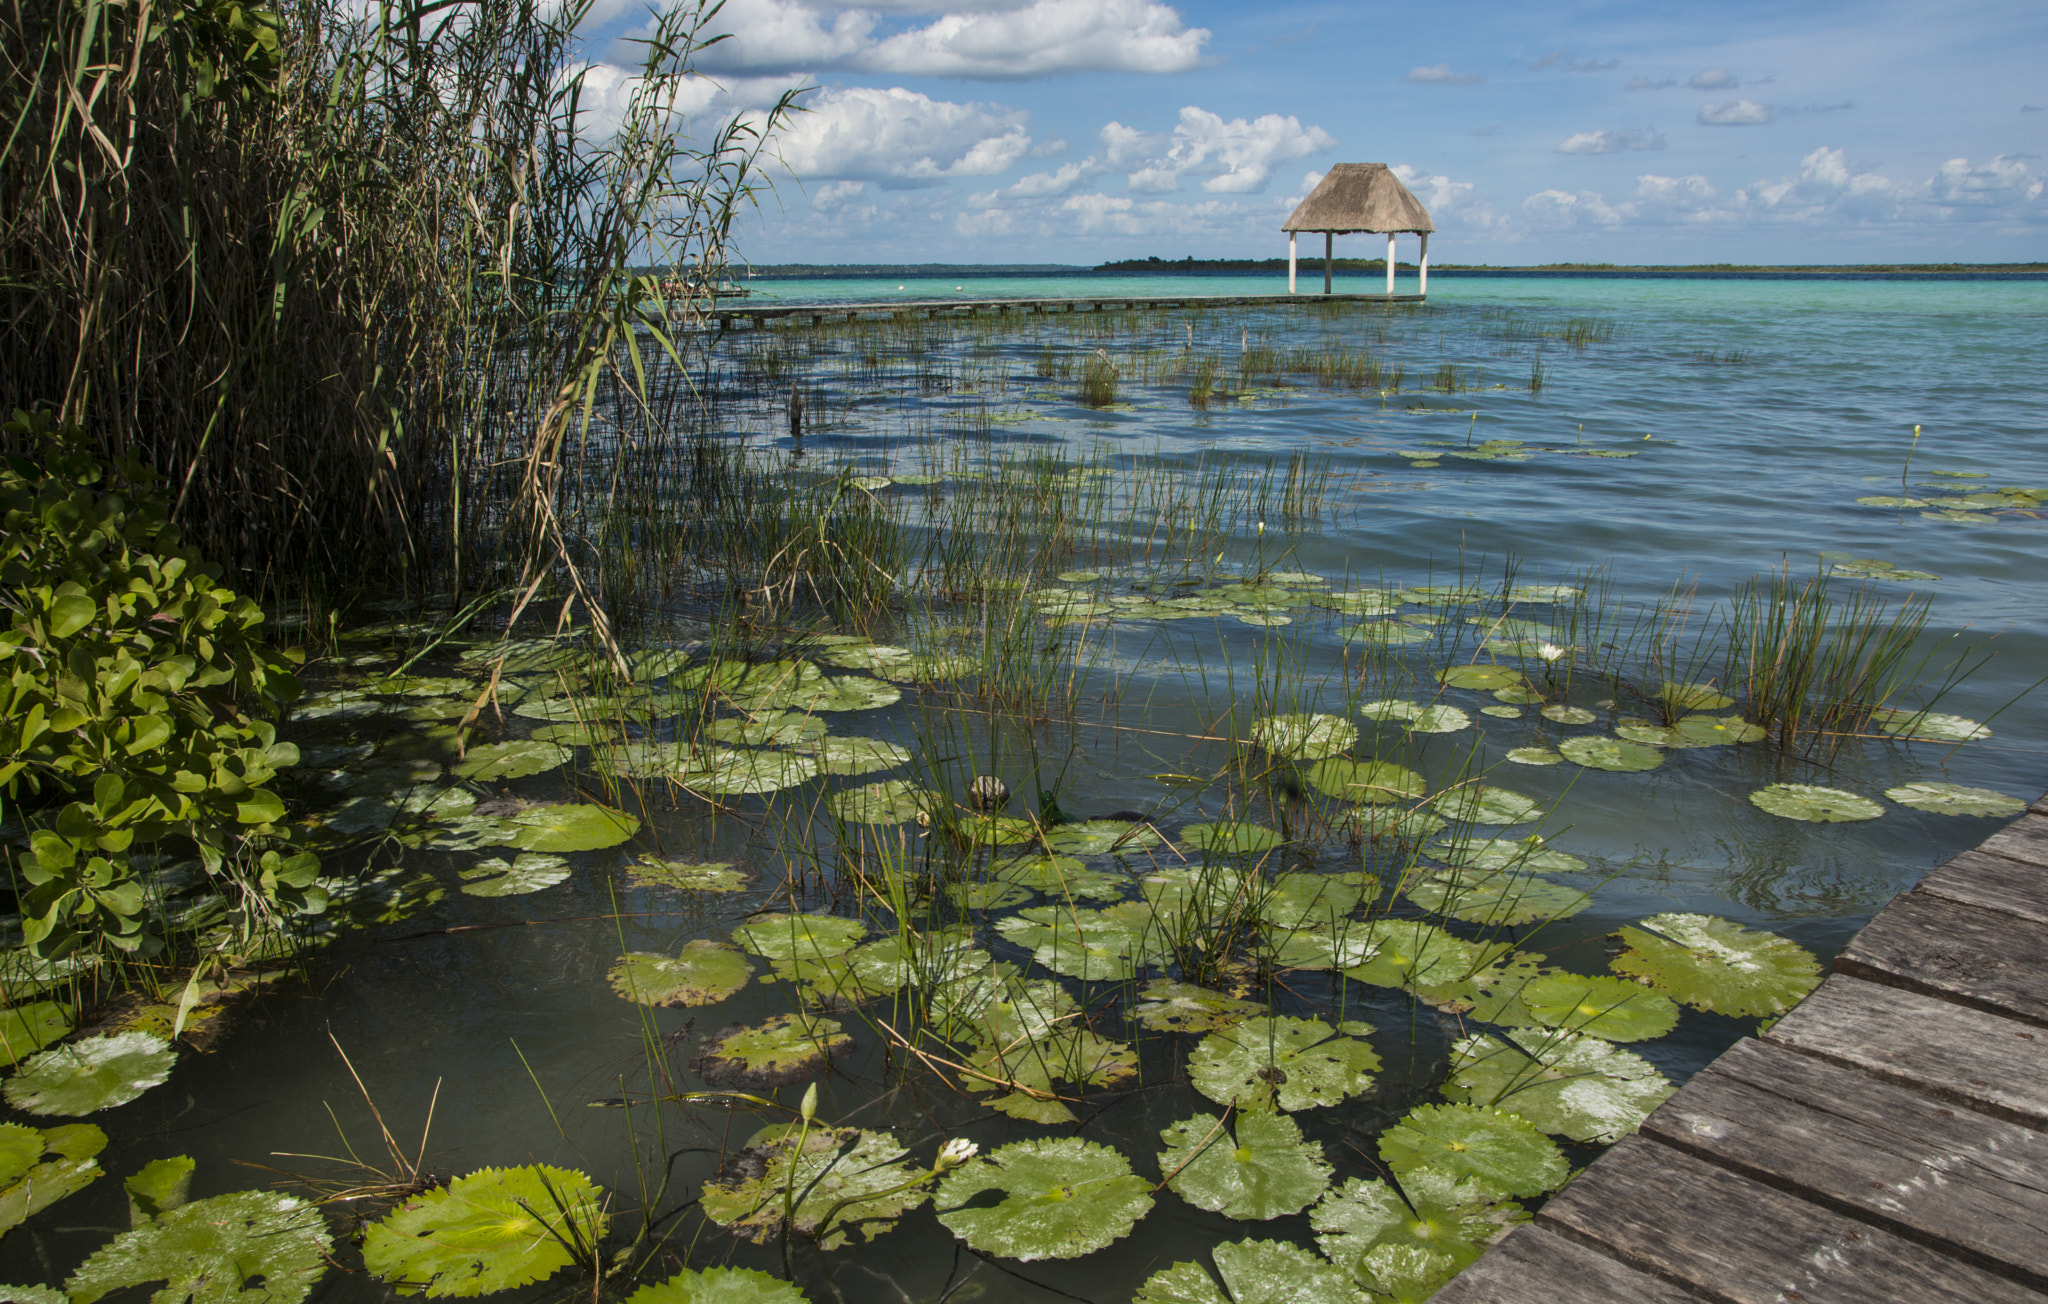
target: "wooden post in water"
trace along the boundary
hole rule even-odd
[[[789,431],[792,439],[800,441],[803,436],[803,412],[804,408],[802,396],[797,384],[793,382],[791,386],[789,405]]]
[[[1425,232],[1420,234],[1419,274],[1418,295],[1426,297],[1427,288],[1429,233]]]
[[[1288,294],[1296,294],[1297,264],[1297,234],[1289,231]]]
[[[1325,231],[1325,243],[1324,294],[1328,295],[1332,292],[1333,252],[1333,232]]]
[[[1386,294],[1390,297],[1394,294],[1395,282],[1395,233],[1390,231],[1387,235],[1386,260]]]

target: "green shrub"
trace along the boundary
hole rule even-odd
[[[114,476],[88,452],[79,430],[55,428],[47,416],[18,413],[3,431],[13,447],[42,447],[42,457],[0,460],[0,741],[0,799],[23,817],[31,849],[14,863],[25,938],[41,955],[57,955],[98,937],[122,950],[154,953],[163,943],[150,927],[149,901],[129,862],[136,850],[172,839],[188,841],[219,886],[240,898],[243,926],[250,929],[279,912],[323,909],[316,857],[291,846],[283,801],[264,784],[298,759],[294,745],[277,742],[269,717],[299,692],[286,660],[257,640],[263,614],[255,602],[220,585],[220,570],[183,546],[145,467],[126,464]]]

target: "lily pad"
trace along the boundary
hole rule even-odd
[[[1916,712],[1893,708],[1880,708],[1871,712],[1871,724],[1887,734],[1903,738],[1949,742],[1958,742],[1979,740],[1993,736],[1989,727],[1961,716],[1923,711]]]
[[[1248,1240],[1216,1246],[1211,1253],[1225,1286],[1221,1288],[1199,1264],[1182,1261],[1154,1273],[1139,1286],[1131,1304],[1366,1304],[1368,1297],[1337,1267],[1305,1249],[1287,1242]]]
[[[1429,805],[1454,824],[1508,825],[1525,823],[1546,818],[1546,812],[1534,799],[1509,789],[1483,785],[1464,785],[1449,790],[1431,799]]]
[[[84,1188],[102,1174],[96,1156],[107,1146],[106,1133],[90,1124],[64,1124],[42,1130],[11,1123],[0,1125],[0,1236],[57,1201]]]
[[[1470,727],[1471,721],[1470,716],[1459,708],[1443,705],[1434,705],[1422,709],[1413,719],[1409,727],[1410,732],[1427,734],[1457,732]]]
[[[1711,684],[1667,682],[1662,684],[1656,696],[1674,710],[1685,711],[1719,711],[1735,705],[1735,700]]]
[[[1460,983],[1510,949],[1505,943],[1468,942],[1435,926],[1413,920],[1380,920],[1373,930],[1371,939],[1377,944],[1371,960],[1344,969],[1345,977],[1374,985],[1429,991]]]
[[[1929,781],[1911,783],[1888,789],[1884,796],[1898,804],[1924,811],[1949,815],[2009,818],[2023,813],[2028,805],[2025,801],[1994,790],[1967,787],[1950,783]]]
[[[715,795],[739,795],[772,793],[810,781],[821,773],[820,757],[807,753],[733,748],[712,748],[692,753],[685,768],[669,771],[670,777],[692,791]]]
[[[1353,1178],[1327,1193],[1310,1215],[1322,1251],[1375,1294],[1402,1300],[1421,1297],[1405,1290],[1418,1276],[1444,1279],[1474,1262],[1489,1244],[1530,1216],[1512,1201],[1503,1201],[1478,1178],[1421,1166],[1403,1174],[1398,1187],[1388,1181]]]
[[[778,696],[774,705],[810,712],[832,712],[876,709],[892,705],[901,700],[902,690],[891,684],[863,676],[847,675],[826,677]]]
[[[1448,687],[1485,690],[1493,690],[1520,686],[1527,681],[1520,670],[1497,665],[1465,664],[1447,667],[1437,672],[1438,681]]]
[[[1171,979],[1155,979],[1144,984],[1138,991],[1140,1002],[1132,1017],[1141,1025],[1154,1031],[1205,1032],[1235,1024],[1266,1009],[1264,1003],[1235,999],[1225,994]]]
[[[1510,1110],[1545,1132],[1588,1143],[1610,1144],[1636,1131],[1645,1117],[1677,1090],[1656,1067],[1638,1055],[1596,1038],[1561,1032],[1523,1038],[1527,1046],[1484,1034],[1465,1038],[1453,1044],[1450,1075],[1444,1089],[1453,1101]]]
[[[990,965],[980,971],[934,987],[931,993],[933,1025],[949,1040],[999,1046],[1040,1041],[1079,1012],[1079,1004],[1059,983],[1048,980],[1023,980],[1016,977],[1011,965]]]
[[[1629,1042],[1662,1037],[1677,1025],[1678,1007],[1665,995],[1648,987],[1616,977],[1556,973],[1535,978],[1523,986],[1518,995],[1532,1018],[1540,1024],[1610,1041]]]
[[[11,1066],[67,1035],[73,1028],[73,1016],[70,1007],[53,1001],[37,1001],[0,1010],[0,1065]]]
[[[790,1226],[825,1249],[840,1248],[856,1238],[866,1240],[893,1229],[898,1218],[929,1199],[928,1169],[903,1159],[908,1151],[887,1131],[817,1127],[789,1129],[776,1140],[742,1151],[702,1188],[701,1207],[708,1218],[759,1244],[782,1232],[786,1215]]]
[[[622,811],[587,803],[530,806],[509,816],[509,821],[516,829],[511,845],[530,852],[559,853],[607,848],[625,842],[639,831],[641,822],[635,817]]]
[[[939,1221],[976,1252],[1023,1260],[1074,1258],[1104,1248],[1124,1235],[1153,1207],[1149,1183],[1133,1174],[1125,1158],[1113,1149],[1076,1137],[1020,1141],[971,1160],[943,1177],[935,1201]]]
[[[1518,707],[1510,706],[1490,706],[1481,708],[1481,714],[1496,718],[1513,719],[1520,718],[1522,713]]]
[[[1663,763],[1663,753],[1656,748],[1633,742],[1594,736],[1581,736],[1565,739],[1559,745],[1559,750],[1566,759],[1587,768],[1616,772],[1639,772],[1655,769]]]
[[[1448,822],[1433,812],[1424,808],[1402,809],[1375,807],[1360,812],[1360,823],[1365,834],[1373,839],[1388,838],[1406,842],[1418,842],[1436,835],[1448,827]]]
[[[501,858],[485,859],[461,871],[463,894],[482,897],[499,897],[528,894],[559,884],[570,876],[569,864],[562,856],[527,852],[509,862]]]
[[[835,792],[827,798],[827,807],[834,816],[845,821],[880,825],[908,822],[939,807],[943,803],[937,794],[906,781],[890,780]]]
[[[754,1090],[806,1080],[824,1069],[827,1058],[847,1054],[854,1043],[835,1020],[794,1013],[773,1016],[758,1026],[732,1025],[704,1039],[689,1068],[709,1085]]]
[[[1594,712],[1578,707],[1562,704],[1553,704],[1542,708],[1539,713],[1545,718],[1558,723],[1580,725],[1593,723],[1597,717]]]
[[[1164,838],[1144,822],[1104,819],[1080,821],[1049,826],[1044,832],[1044,842],[1054,852],[1077,856],[1099,855],[1114,852],[1129,853],[1163,845]]]
[[[880,739],[849,737],[826,737],[810,745],[808,750],[815,757],[819,771],[826,774],[855,775],[894,768],[909,762],[910,754],[907,749]]]
[[[1071,856],[1028,855],[990,865],[988,883],[1076,899],[1119,900],[1129,882],[1126,876],[1087,869],[1081,860]]]
[[[626,1298],[626,1304],[808,1304],[807,1297],[794,1285],[761,1271],[744,1268],[714,1268],[698,1271],[685,1269],[666,1281],[644,1285]]]
[[[1358,729],[1349,721],[1336,715],[1297,713],[1271,716],[1254,721],[1250,731],[1253,742],[1272,754],[1297,759],[1318,759],[1342,754],[1358,743]]]
[[[1422,776],[1410,769],[1384,761],[1361,761],[1343,757],[1330,757],[1306,767],[1303,775],[1311,786],[1333,798],[1374,805],[1422,797],[1428,789]]]
[[[1342,1034],[1318,1018],[1254,1017],[1208,1034],[1190,1056],[1188,1064],[1191,1085],[1217,1103],[1253,1110],[1277,1106],[1292,1111],[1334,1104],[1370,1089],[1381,1059],[1367,1042]]]
[[[1313,1204],[1327,1188],[1332,1170],[1319,1143],[1304,1141],[1299,1126],[1284,1113],[1255,1111],[1237,1114],[1234,1137],[1217,1116],[1201,1114],[1163,1129],[1159,1136],[1166,1148],[1156,1160],[1171,1189],[1194,1206],[1241,1220],[1263,1220],[1295,1214]]]
[[[1507,761],[1517,764],[1532,766],[1547,766],[1561,763],[1564,759],[1561,753],[1551,749],[1542,747],[1519,747],[1511,749],[1504,754]]]
[[[1317,593],[1312,600],[1316,606],[1355,615],[1368,616],[1388,615],[1398,611],[1402,603],[1398,595],[1378,590],[1338,593]]]
[[[581,1172],[540,1165],[509,1168],[485,1168],[455,1179],[446,1186],[409,1198],[365,1231],[363,1265],[373,1275],[405,1293],[424,1293],[431,1297],[462,1297],[492,1293],[541,1281],[573,1262],[566,1243],[600,1244],[607,1221],[602,1191]]]
[[[860,921],[831,915],[770,913],[757,916],[733,931],[733,939],[746,950],[776,963],[813,961],[844,954],[866,935],[866,927]]]
[[[1425,642],[1433,636],[1429,630],[1407,622],[1378,620],[1366,622],[1341,631],[1340,636],[1346,641],[1378,643],[1384,645],[1398,645]]]
[[[1134,978],[1140,970],[1156,963],[1166,954],[1166,940],[1149,906],[1139,902],[1126,902],[1100,909],[1083,910],[1065,906],[1028,907],[997,922],[997,930],[1015,944],[1030,950],[1036,962],[1056,972],[1086,980]]]
[[[1051,1125],[1077,1123],[1080,1119],[1056,1096],[1055,1085],[1061,1081],[1097,1086],[1112,1086],[1129,1078],[1137,1072],[1137,1058],[1134,1049],[1070,1024],[1056,1027],[1027,1042],[1015,1037],[996,1044],[984,1043],[967,1060],[968,1073],[961,1085],[974,1092],[1005,1092],[987,1102],[991,1107],[1020,1119]]]
[[[1641,927],[1623,927],[1617,934],[1627,949],[1610,961],[1615,972],[1645,981],[1676,1000],[1699,1009],[1740,1017],[1754,1017],[1781,1014],[1803,999],[1820,982],[1820,964],[1812,954],[1789,939],[1770,932],[1748,929],[1726,919],[1698,914],[1664,912],[1642,921]]]
[[[468,748],[463,758],[452,767],[452,773],[459,777],[480,782],[490,782],[533,775],[557,768],[572,759],[573,751],[552,741],[518,740],[492,744],[484,744]]]
[[[1764,738],[1767,732],[1764,727],[1742,720],[1739,716],[1687,715],[1670,727],[1625,723],[1616,725],[1616,733],[1622,738],[1639,743],[1668,748],[1687,748],[1756,742]]]
[[[327,1271],[333,1240],[318,1209],[307,1201],[280,1192],[242,1191],[187,1203],[118,1236],[90,1255],[65,1284],[74,1304],[91,1304],[115,1290],[163,1282],[152,1298],[159,1304],[208,1304],[258,1300],[286,1304],[303,1300]]]
[[[1414,904],[1431,912],[1490,927],[1515,926],[1536,921],[1571,917],[1591,905],[1591,895],[1529,874],[1498,871],[1451,869],[1436,872],[1406,886],[1405,893]]]
[[[960,819],[956,827],[960,836],[973,846],[1007,846],[1024,845],[1038,840],[1040,827],[1025,819],[979,814],[971,814]]]
[[[613,988],[623,998],[648,1006],[697,1006],[718,1003],[742,989],[753,971],[743,955],[731,946],[703,939],[689,941],[675,957],[649,952],[630,952],[620,957],[606,975]]]
[[[1332,929],[1338,927],[1368,894],[1378,895],[1378,880],[1358,871],[1335,873],[1291,871],[1272,876],[1257,901],[1261,920],[1274,929],[1292,932],[1307,929]]]
[[[745,876],[729,862],[698,863],[666,860],[644,853],[627,867],[629,882],[635,887],[655,887],[686,891],[734,892],[744,888]]]
[[[1223,855],[1256,854],[1275,850],[1285,844],[1285,838],[1275,831],[1247,822],[1219,823],[1189,825],[1182,829],[1178,839],[1184,847]]]
[[[811,744],[826,734],[826,723],[814,716],[798,712],[770,711],[751,718],[728,718],[713,722],[704,730],[704,737],[712,741],[738,746],[759,747],[775,745],[786,746],[803,746]]]
[[[1100,572],[1085,570],[1079,570],[1059,573],[1055,578],[1062,583],[1090,583],[1101,580],[1103,576]]]
[[[43,1116],[79,1116],[127,1103],[167,1080],[177,1056],[167,1040],[145,1032],[124,1032],[65,1043],[35,1055],[24,1063],[20,1073],[4,1082],[4,1095],[9,1104],[28,1113]]]
[[[1418,1106],[1380,1136],[1379,1156],[1398,1177],[1426,1169],[1457,1179],[1474,1178],[1485,1189],[1502,1196],[1530,1198],[1563,1185],[1570,1168],[1559,1147],[1527,1120],[1504,1109],[1455,1104]]]
[[[1836,789],[1803,784],[1779,783],[1752,791],[1748,799],[1759,808],[1784,818],[1808,822],[1851,822],[1880,818],[1884,807],[1865,798]]]
[[[1428,853],[1455,866],[1487,870],[1512,869],[1533,873],[1577,873],[1587,869],[1587,862],[1580,858],[1548,847],[1542,838],[1534,835],[1518,839],[1502,835],[1489,839],[1472,838],[1434,844],[1428,848]]]

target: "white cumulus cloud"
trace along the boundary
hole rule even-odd
[[[987,176],[1005,171],[1030,149],[1024,113],[990,105],[935,100],[907,89],[855,87],[822,90],[775,138],[774,150],[791,172],[804,181],[874,181],[891,188],[936,184],[950,177]]]
[[[1577,133],[1568,137],[1556,146],[1556,152],[1567,154],[1604,154],[1631,151],[1660,150],[1667,148],[1665,138],[1653,130],[1617,129]]]
[[[1733,88],[1739,84],[1738,78],[1727,68],[1712,68],[1697,73],[1689,79],[1688,85],[1696,89],[1705,90],[1716,90]]]
[[[1453,71],[1449,63],[1414,67],[1401,79],[1408,83],[1450,85],[1474,85],[1482,83],[1485,79],[1482,75],[1474,73],[1458,73]]]
[[[1745,99],[1739,99],[1725,104],[1704,104],[1698,112],[1698,122],[1703,125],[1734,126],[1767,124],[1773,120],[1774,114],[1771,107]]]
[[[1264,190],[1275,165],[1335,147],[1335,138],[1318,126],[1304,127],[1294,115],[1265,114],[1255,119],[1229,119],[1195,106],[1185,106],[1164,153],[1148,160],[1127,175],[1128,188],[1141,193],[1167,193],[1178,189],[1182,175],[1202,176],[1202,189],[1212,193],[1256,193]]]

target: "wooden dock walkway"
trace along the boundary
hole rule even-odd
[[[715,306],[706,315],[728,331],[737,321],[757,330],[773,320],[811,324],[867,318],[938,317],[968,317],[984,314],[1049,314],[1139,310],[1274,306],[1288,304],[1340,303],[1362,305],[1422,304],[1427,300],[1420,294],[1298,294],[1207,296],[1102,296],[1014,299],[788,304],[737,307]]]
[[[1615,1146],[1435,1297],[1436,1304],[1675,1304],[1705,1299],[1740,1304],[1912,1304],[2048,1302],[2048,797],[1983,844],[1954,858],[1879,912],[1840,955],[1824,984],[1760,1038],[1741,1040],[1652,1114],[1638,1135]]]

